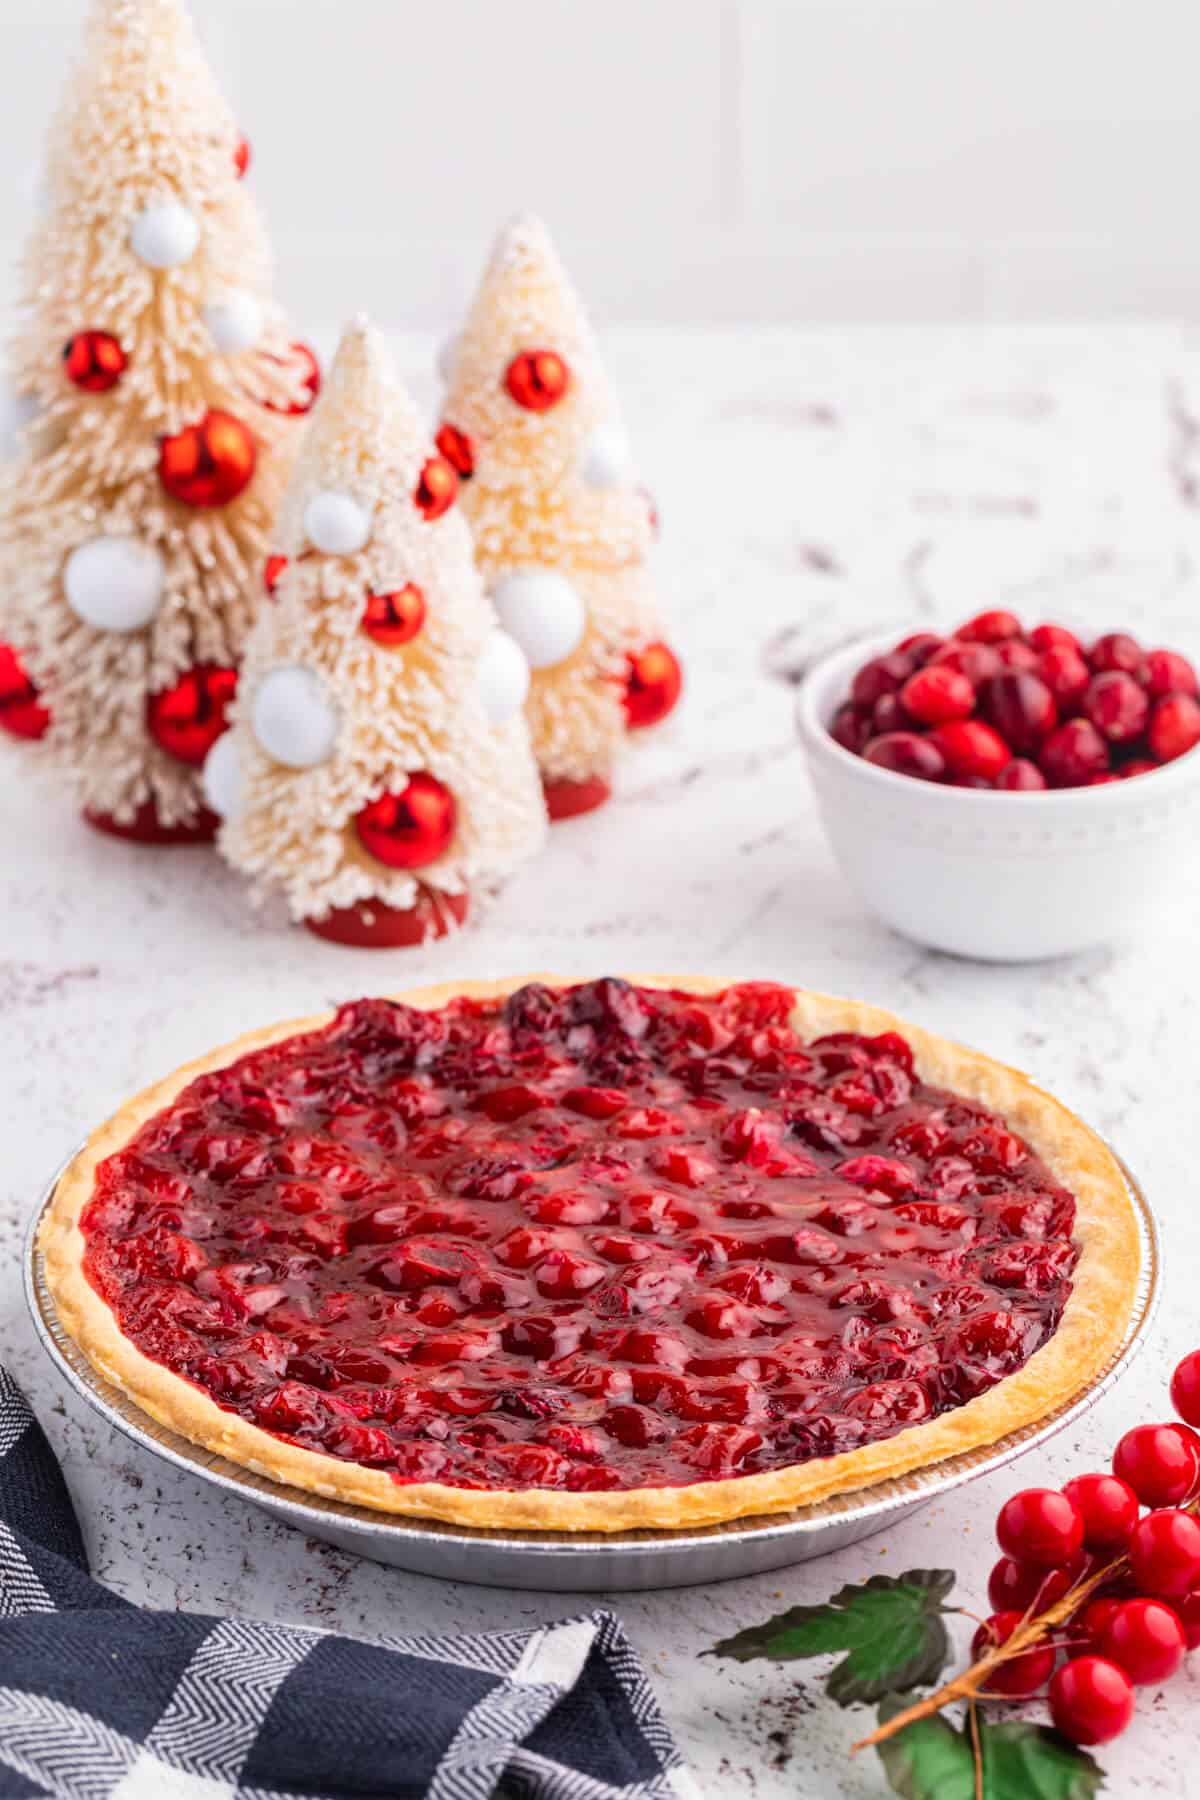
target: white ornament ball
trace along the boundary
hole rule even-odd
[[[257,343],[263,332],[265,321],[264,309],[257,297],[247,291],[234,289],[228,291],[204,307],[203,316],[210,337],[217,350],[223,354],[232,354],[247,350]]]
[[[339,731],[339,713],[319,674],[298,664],[271,670],[260,684],[253,702],[253,731],[261,747],[273,759],[289,767],[299,769],[315,767],[327,761],[334,751]]]
[[[97,629],[118,632],[134,632],[154,619],[162,603],[165,581],[165,565],[157,549],[131,536],[106,536],[86,541],[70,553],[64,567],[64,590],[70,607],[82,621]]]
[[[197,248],[200,234],[199,221],[191,210],[176,200],[163,200],[149,203],[134,220],[129,241],[134,254],[151,268],[163,270],[180,266],[189,260]]]
[[[628,482],[632,475],[632,456],[630,446],[622,428],[615,425],[601,425],[594,430],[583,446],[580,458],[580,470],[583,480],[590,486],[602,489],[611,488]]]
[[[438,375],[443,383],[448,385],[453,379],[459,341],[457,334],[451,334],[442,343],[436,354],[435,364]]]
[[[359,551],[369,542],[371,534],[371,520],[366,510],[351,495],[324,489],[314,495],[305,509],[304,524],[307,537],[315,548],[328,554],[345,555]]]
[[[202,772],[202,786],[205,799],[209,809],[223,819],[231,819],[240,808],[243,784],[242,772],[234,733],[227,729],[216,741],[207,755]]]
[[[529,666],[521,647],[506,631],[497,629],[490,633],[481,656],[477,676],[478,687],[489,723],[493,726],[500,726],[519,712],[527,696],[530,680]]]
[[[562,574],[548,569],[529,569],[512,572],[499,578],[490,591],[501,627],[514,638],[532,669],[551,667],[570,655],[582,639],[586,625],[586,608],[578,591]]]

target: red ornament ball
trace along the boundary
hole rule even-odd
[[[412,640],[421,630],[426,616],[426,606],[422,591],[415,583],[409,582],[401,589],[384,593],[370,592],[367,597],[361,623],[363,632],[379,645],[389,648],[400,646]]]
[[[438,450],[462,481],[472,478],[475,468],[475,445],[468,433],[447,422],[442,424],[437,432],[435,442]]]
[[[1072,1566],[1049,1569],[1028,1564],[1009,1556],[1002,1556],[995,1564],[989,1578],[988,1589],[989,1602],[998,1613],[1013,1609],[1023,1614],[1032,1608],[1041,1611],[1047,1610],[1068,1592],[1077,1572]]]
[[[1139,1499],[1128,1483],[1115,1475],[1096,1472],[1083,1474],[1066,1483],[1063,1492],[1084,1519],[1084,1548],[1093,1551],[1123,1549],[1139,1517]]]
[[[238,179],[243,179],[246,175],[250,166],[252,155],[251,145],[249,140],[244,134],[239,136],[233,155],[234,168]]]
[[[548,411],[564,398],[570,383],[570,373],[566,361],[554,350],[541,349],[519,353],[509,364],[505,376],[505,387],[516,404],[527,410],[538,412]]]
[[[62,355],[67,378],[78,388],[89,393],[107,392],[118,383],[127,365],[127,357],[118,339],[111,334],[100,330],[88,330],[76,334],[65,345]]]
[[[444,785],[428,772],[413,773],[404,789],[397,793],[386,793],[363,808],[355,818],[355,828],[364,849],[379,862],[390,868],[409,870],[427,866],[447,851],[454,835],[457,813],[454,797]]]
[[[1028,1698],[1042,1688],[1054,1670],[1057,1653],[1053,1644],[1040,1644],[996,1666],[986,1680],[986,1692],[1012,1699]],[[979,1626],[972,1639],[972,1654],[975,1659],[1005,1643],[1024,1621],[1025,1615],[1020,1611],[1013,1609],[996,1612]]]
[[[1022,1561],[1049,1568],[1068,1564],[1083,1548],[1084,1520],[1073,1503],[1060,1491],[1043,1488],[1028,1488],[1013,1495],[1003,1505],[997,1517],[996,1533],[1000,1548],[1010,1556]]]
[[[159,476],[165,491],[181,504],[197,508],[211,508],[226,505],[243,492],[253,477],[256,460],[256,446],[252,433],[242,421],[223,411],[209,410],[199,422],[160,440]]]
[[[7,644],[0,644],[0,728],[13,736],[34,741],[42,737],[49,725],[51,716],[49,710],[39,699],[39,690],[28,674],[14,649]]]
[[[263,579],[265,591],[269,597],[274,597],[279,582],[288,565],[289,558],[281,553],[274,553],[267,558],[264,566]]]
[[[677,658],[666,643],[654,642],[628,657],[625,679],[624,707],[628,724],[631,729],[647,727],[658,723],[672,711],[680,698],[683,682],[682,670]]]
[[[1048,1697],[1052,1719],[1058,1730],[1074,1744],[1095,1745],[1116,1737],[1129,1724],[1134,1708],[1133,1689],[1125,1673],[1105,1658],[1087,1655],[1064,1664],[1051,1680]]]
[[[147,728],[152,739],[167,754],[189,766],[198,767],[203,764],[210,749],[227,727],[227,711],[236,693],[238,676],[235,669],[209,664],[199,664],[188,670],[170,687],[149,696],[146,709]]]
[[[1149,1507],[1175,1506],[1191,1496],[1200,1478],[1200,1462],[1195,1435],[1185,1425],[1148,1423],[1131,1428],[1119,1440],[1112,1458],[1113,1473],[1132,1489],[1141,1503]]]
[[[1161,1600],[1132,1598],[1116,1606],[1104,1625],[1098,1641],[1100,1651],[1125,1672],[1131,1682],[1141,1685],[1163,1681],[1176,1671],[1187,1648],[1185,1630],[1177,1614]]]
[[[313,351],[302,341],[295,341],[290,344],[288,358],[269,358],[280,366],[295,365],[303,390],[301,397],[288,405],[265,399],[262,403],[268,410],[288,416],[299,416],[307,413],[316,401],[320,391],[322,378],[319,364]]]
[[[458,491],[458,477],[451,463],[441,454],[426,459],[413,497],[416,506],[426,520],[433,521],[444,515],[455,502]]]
[[[1200,1426],[1200,1350],[1193,1350],[1184,1357],[1177,1366],[1172,1377],[1170,1393],[1173,1406],[1183,1420],[1191,1426]]]
[[[1145,1514],[1131,1533],[1128,1551],[1134,1582],[1143,1593],[1171,1599],[1188,1594],[1200,1584],[1200,1525],[1192,1514],[1179,1509],[1163,1508]]]

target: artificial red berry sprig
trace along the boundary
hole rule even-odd
[[[869,659],[858,671],[829,729],[845,749],[884,769],[944,785],[1015,792],[1098,785],[1151,772],[1200,744],[1200,682],[1188,659],[1169,649],[1146,650],[1127,632],[1106,633],[1088,646],[1063,626],[1042,623],[1027,632],[1013,613],[994,609],[968,620],[948,639],[926,631],[907,636],[889,652]]]
[[[911,1690],[937,1680],[950,1653],[943,1621],[954,1577],[951,1571],[915,1571],[844,1588],[825,1606],[799,1607],[715,1646],[718,1655],[786,1660],[843,1649],[849,1653],[826,1684],[837,1703],[880,1702],[879,1725],[853,1748],[876,1747],[892,1786],[911,1800],[935,1800],[954,1770],[971,1775],[978,1800],[1029,1790],[1010,1784],[1015,1769],[1038,1770],[1039,1792],[1076,1800],[1094,1795],[1102,1774],[1086,1749],[1117,1737],[1134,1717],[1136,1687],[1166,1681],[1200,1640],[1200,1393],[1200,1349],[1183,1358],[1172,1377],[1171,1398],[1181,1421],[1135,1426],[1117,1444],[1110,1471],[1082,1473],[1059,1490],[1031,1487],[1009,1497],[998,1513],[996,1533],[1002,1555],[991,1572],[987,1590],[993,1610],[974,1633],[971,1666],[915,1702]],[[1054,1730],[981,1710],[993,1703],[1027,1701],[1044,1693]],[[943,1715],[958,1702],[968,1709],[961,1729]]]

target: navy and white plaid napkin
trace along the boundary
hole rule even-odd
[[[136,1608],[91,1578],[77,1521],[59,1467],[19,1388],[0,1367],[0,1800],[300,1800],[486,1800],[678,1800],[697,1794],[657,1708],[640,1664],[615,1617],[602,1611],[534,1631],[445,1638],[390,1638],[374,1644],[298,1627]]]

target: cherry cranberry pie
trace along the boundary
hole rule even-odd
[[[792,1508],[975,1448],[1039,1419],[1088,1384],[1113,1355],[1129,1315],[1139,1265],[1136,1223],[1119,1167],[1103,1144],[1068,1111],[1015,1072],[867,1006],[764,983],[603,979],[570,987],[548,977],[356,1001],[328,1016],[256,1032],[149,1088],[96,1133],[60,1181],[40,1234],[48,1281],[63,1323],[95,1366],[159,1421],[225,1457],[292,1486],[379,1509],[484,1526],[607,1530],[679,1526]]]

